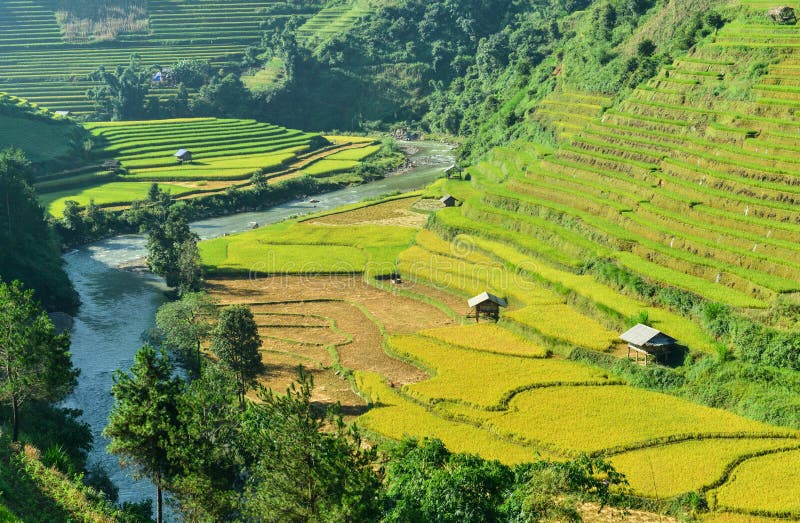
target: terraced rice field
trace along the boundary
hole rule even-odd
[[[81,46],[66,42],[56,19],[53,3],[45,0],[7,0],[0,5],[0,90],[25,98],[52,110],[67,110],[79,115],[92,111],[92,106],[85,93],[93,84],[86,76],[100,66],[110,69],[129,63],[131,55],[138,54],[145,66],[169,66],[182,59],[208,60],[216,70],[238,60],[247,46],[258,43],[263,32],[262,23],[268,17],[297,16],[308,22],[301,31],[305,39],[330,37],[350,26],[370,8],[359,3],[325,9],[309,6],[289,14],[284,12],[267,14],[264,1],[257,0],[220,1],[216,0],[151,0],[148,4],[148,32],[119,35],[111,42],[84,42]],[[175,89],[154,86],[150,93],[165,101]]]
[[[510,318],[497,324],[476,324],[446,313],[435,292],[425,292],[435,281],[412,278],[403,268],[408,251],[443,265],[464,263],[473,268],[526,266],[526,274],[538,267],[537,291],[532,294],[521,293],[508,316],[531,311],[532,321],[542,321],[541,306],[522,307],[531,296],[560,296],[544,286],[557,283],[574,288],[602,302],[622,301],[616,305],[625,311],[638,312],[642,304],[563,269],[533,263],[522,251],[508,247],[491,251],[497,242],[463,234],[450,242],[430,230],[398,225],[420,196],[414,196],[352,206],[297,222],[286,223],[201,244],[206,260],[229,253],[229,245],[249,245],[264,252],[274,245],[302,247],[294,256],[316,258],[335,255],[344,246],[378,254],[395,242],[416,243],[400,257],[404,284],[381,286],[370,277],[298,274],[249,279],[238,278],[212,279],[210,289],[225,302],[249,302],[257,315],[264,344],[264,361],[278,371],[265,377],[265,384],[283,385],[288,379],[288,362],[304,362],[320,374],[319,398],[346,398],[347,412],[357,415],[357,423],[373,437],[431,436],[441,438],[452,450],[475,453],[508,463],[519,463],[542,457],[559,459],[585,452],[605,455],[627,476],[635,494],[662,499],[698,490],[706,492],[726,510],[746,510],[727,501],[741,495],[734,489],[751,489],[760,494],[754,505],[792,511],[789,497],[770,497],[764,482],[748,469],[763,471],[766,463],[777,478],[785,468],[761,460],[773,456],[790,464],[800,444],[800,433],[748,420],[726,411],[700,406],[672,396],[634,388],[603,370],[550,355],[559,352],[558,340],[514,329]],[[564,303],[558,303],[554,319],[585,328],[587,318],[568,316],[579,313]],[[330,375],[335,368],[369,404],[354,402]],[[664,321],[680,327],[685,320],[664,311]]]
[[[289,221],[232,236],[218,238],[200,244],[201,255],[207,270],[220,274],[343,274],[366,273],[374,275],[394,272],[396,256],[410,244],[416,232],[416,228],[402,220],[399,226],[385,220],[379,225],[369,223],[357,225],[345,223],[330,224],[325,222],[324,216],[306,218],[302,221]],[[388,209],[370,209],[377,205],[363,204],[352,211],[358,214],[369,208],[376,217],[382,213],[390,217],[394,211],[390,200]],[[403,203],[409,208],[413,200],[405,199]]]
[[[635,491],[651,497],[671,497],[690,491],[696,491],[709,486],[722,477],[730,463],[740,456],[787,448],[796,448],[800,441],[793,439],[778,438],[772,439],[715,439],[694,440],[632,451],[615,456],[611,460],[615,467],[626,471],[626,477]],[[789,457],[793,454],[777,454],[783,458]]]
[[[430,369],[434,375],[432,379],[404,387],[404,391],[411,396],[426,402],[452,401],[482,408],[501,407],[512,391],[541,386],[550,386],[556,383],[607,384],[610,378],[601,371],[573,362],[549,359],[510,356],[492,353],[493,345],[486,345],[486,350],[470,350],[418,336],[396,336],[388,340],[388,346],[391,351],[420,363],[425,368]]]
[[[420,331],[420,335],[457,347],[476,350],[489,353],[535,358],[548,356],[548,350],[523,337],[512,333],[492,323],[481,323],[462,326]]]
[[[248,120],[204,118],[95,123],[87,124],[99,147],[95,154],[99,160],[112,159],[119,161],[122,169],[118,174],[110,173],[100,164],[91,165],[79,171],[54,174],[37,178],[36,188],[51,212],[57,215],[63,210],[66,200],[74,200],[83,206],[93,199],[97,206],[124,206],[135,200],[143,199],[154,181],[177,197],[191,197],[219,192],[230,186],[248,186],[254,173],[263,173],[270,184],[287,178],[306,175],[302,167],[312,161],[324,162],[329,155],[346,153],[357,158],[361,147],[370,149],[363,156],[369,156],[374,146],[357,138],[352,145],[342,136],[338,145],[332,145],[319,135]],[[191,162],[179,163],[174,156],[178,149],[188,149],[194,154]],[[352,167],[360,162],[352,160]]]
[[[789,452],[769,454],[746,461],[733,470],[730,478],[717,492],[717,501],[722,508],[737,510],[763,511],[777,515],[787,515],[797,517],[800,513],[800,486],[796,479],[796,472],[800,457],[800,449]]]
[[[263,13],[265,2],[258,0],[197,0],[190,2],[182,0],[150,0],[148,4],[150,23],[153,39],[162,41],[218,44],[223,43],[233,43],[238,45],[258,42],[262,32],[261,23],[264,17]],[[296,14],[302,17],[310,17],[318,10],[310,6],[306,12]]]
[[[525,142],[499,149],[471,170],[481,194],[466,197],[459,213],[439,216],[441,227],[499,240],[552,264],[564,265],[564,252],[572,258],[609,257],[636,274],[737,308],[765,308],[779,296],[800,291],[800,265],[797,261],[800,236],[800,199],[795,178],[800,174],[794,112],[800,103],[800,81],[791,42],[800,42],[800,32],[794,27],[739,23],[724,27],[713,42],[680,59],[615,106],[598,115],[606,100],[596,95],[585,95],[585,112],[578,111],[565,93],[552,95],[531,116],[560,136],[562,145],[550,155],[540,155]],[[527,244],[509,234],[495,235],[493,228],[509,221],[540,226],[523,229],[546,245],[542,248]],[[787,53],[755,81],[746,75],[754,62],[769,58],[758,50],[769,46]],[[723,77],[726,85],[746,86],[750,94],[746,101],[708,95],[721,86]],[[558,114],[580,116],[562,137],[563,124]],[[564,106],[562,114],[553,108]]]
[[[114,182],[82,189],[74,189],[42,194],[40,200],[50,214],[54,216],[61,216],[68,200],[75,201],[81,206],[86,206],[92,201],[99,207],[105,207],[125,205],[133,201],[146,199],[151,184],[132,182]],[[158,187],[176,197],[197,190],[196,188],[189,187],[172,184],[162,184]]]
[[[112,155],[127,169],[126,177],[143,181],[191,180],[241,180],[249,178],[256,171],[275,171],[296,159],[298,154],[317,148],[325,142],[318,135],[248,120],[201,118],[115,123],[93,123],[86,126],[103,145],[105,154]],[[179,149],[189,149],[193,155],[192,162],[179,165],[173,155]]]
[[[86,91],[96,84],[88,79],[88,75],[102,65],[109,69],[128,64],[132,55],[138,55],[142,64],[147,67],[157,65],[166,66],[171,65],[182,59],[193,59],[208,60],[214,68],[223,67],[243,51],[243,46],[198,44],[175,47],[134,44],[122,47],[59,47],[47,50],[27,49],[16,49],[4,51],[0,57],[0,90],[25,98],[51,110],[67,110],[77,115],[87,113],[93,109],[92,102],[86,97]],[[155,85],[150,94],[165,100],[175,92],[175,88],[160,88]]]
[[[322,9],[304,23],[298,30],[298,35],[307,42],[312,41],[322,41],[338,33],[345,31],[351,27],[362,17],[369,12],[369,5],[367,1],[363,0],[356,0],[350,4],[346,4],[338,6],[329,7]]]

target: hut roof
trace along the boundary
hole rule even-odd
[[[507,306],[507,301],[494,295],[487,292],[484,292],[480,294],[469,299],[468,302],[469,307],[474,307],[481,303],[488,301],[490,301],[500,306],[505,307]]]
[[[185,149],[181,148],[183,149],[179,149],[174,155],[174,156],[179,157],[181,157],[187,154],[187,153],[191,154],[191,152],[189,150]]]
[[[444,203],[451,200],[456,200],[456,198],[449,194],[445,194],[441,199],[440,197],[440,202]]]
[[[669,345],[675,342],[676,340],[658,330],[643,324],[638,324],[621,335],[620,338],[624,341],[637,346],[652,345]]]

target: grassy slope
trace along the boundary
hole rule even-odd
[[[78,481],[72,480],[62,473],[43,464],[38,450],[27,445],[21,450],[10,450],[8,440],[4,438],[2,451],[0,451],[0,486],[2,490],[0,497],[0,521],[11,522],[41,523],[56,521],[84,521],[96,523],[109,523],[119,520],[121,515],[111,504],[95,491],[86,487]]]
[[[81,160],[75,154],[76,141],[79,145],[84,132],[80,127],[68,120],[56,118],[54,114],[22,99],[0,92],[0,143],[3,148],[11,147],[21,149],[34,164],[56,163],[69,164]]]

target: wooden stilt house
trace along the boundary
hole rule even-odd
[[[660,359],[666,357],[670,351],[676,348],[676,340],[658,330],[643,324],[638,324],[619,336],[622,340],[628,343],[628,357],[634,356],[636,363],[642,363],[645,365],[654,359]]]
[[[481,316],[497,321],[499,319],[500,307],[507,308],[507,301],[487,292],[484,292],[469,299],[468,304],[472,311],[470,315],[474,315],[476,322],[480,321]]]

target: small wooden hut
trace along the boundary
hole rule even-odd
[[[453,207],[457,204],[458,200],[454,197],[451,195],[447,194],[440,198],[440,202],[446,207]]]
[[[179,149],[174,155],[177,159],[179,163],[190,162],[192,161],[192,152],[186,149]]]
[[[791,7],[785,6],[779,6],[768,9],[767,16],[774,22],[782,24],[795,24],[797,21],[795,10]]]
[[[640,363],[640,357],[643,357],[643,364],[647,366],[648,358],[653,358],[657,359],[665,357],[670,351],[676,347],[676,340],[658,330],[643,324],[638,324],[619,336],[622,340],[628,343],[628,359],[633,351],[636,363]]]
[[[468,305],[473,311],[476,322],[479,322],[481,316],[497,321],[499,319],[500,307],[507,307],[507,301],[487,292],[482,293],[473,297],[468,300]]]
[[[116,159],[110,159],[103,162],[102,166],[104,170],[111,172],[117,172],[121,170],[121,162]]]

